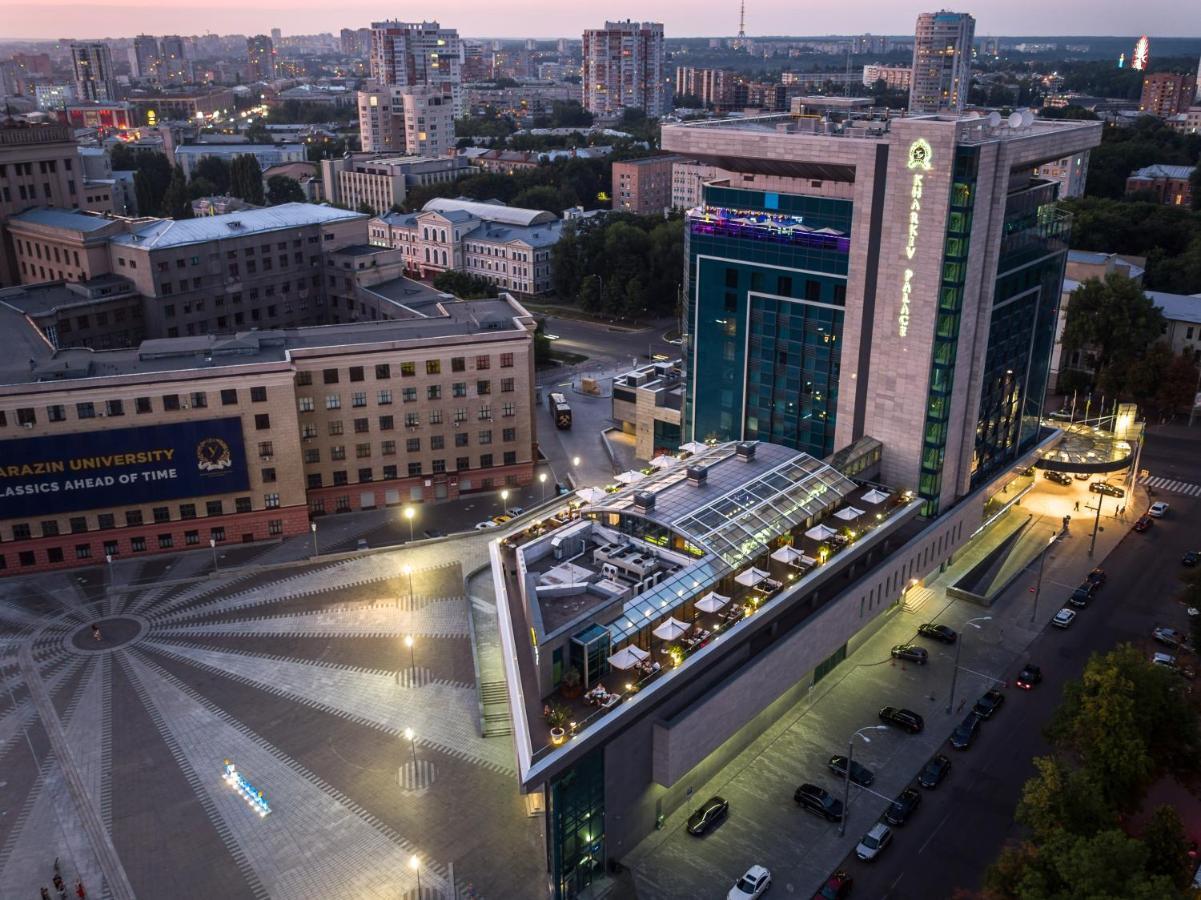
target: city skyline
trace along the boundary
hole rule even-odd
[[[130,38],[141,32],[247,34],[268,33],[272,27],[285,27],[285,34],[338,33],[341,27],[364,27],[385,13],[376,5],[305,6],[274,0],[250,10],[232,0],[219,0],[204,6],[178,6],[168,9],[149,2],[122,3],[76,2],[64,3],[16,3],[9,8],[6,29],[14,40]],[[1193,34],[1180,34],[1177,4],[1156,0],[1133,7],[1115,2],[1071,3],[1048,7],[1033,0],[1022,0],[1004,5],[994,3],[952,4],[957,10],[976,16],[979,35],[1123,36],[1127,34],[1181,37],[1200,36],[1201,29],[1195,26]],[[916,16],[930,5],[917,4],[884,10],[866,0],[853,0],[834,9],[802,10],[777,0],[747,7],[747,36],[852,34],[868,30],[880,34],[911,34]],[[578,37],[599,15],[591,10],[549,9],[526,0],[492,14],[457,1],[440,6],[436,18],[474,38],[535,38]],[[662,0],[633,9],[615,7],[603,17],[663,22],[668,37],[735,36],[739,24],[736,5],[697,9],[672,0]],[[1105,20],[1106,35],[1098,35],[1094,24]],[[64,34],[63,21],[73,22],[72,34]],[[186,27],[189,22],[204,23],[204,30]],[[517,14],[524,11],[538,14],[533,18]],[[470,21],[470,33],[461,27]]]

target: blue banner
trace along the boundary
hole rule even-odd
[[[205,420],[0,441],[0,519],[52,516],[61,513],[147,504],[167,500],[213,495],[248,489],[249,483],[240,417]]]

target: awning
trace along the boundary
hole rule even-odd
[[[616,481],[623,484],[632,484],[646,477],[642,472],[635,470],[630,470],[614,476]]]
[[[609,663],[615,668],[621,670],[626,670],[634,667],[647,658],[650,653],[630,644],[608,658]]]
[[[864,511],[853,506],[849,506],[838,510],[833,514],[837,517],[845,521],[851,521],[863,515]]]
[[[660,455],[650,460],[650,465],[657,469],[661,469],[669,467],[677,463],[678,461],[674,456],[668,455]]]
[[[709,445],[696,441],[682,444],[679,449],[684,452],[692,454],[697,454],[709,449]]]
[[[836,531],[823,525],[818,525],[805,532],[805,536],[817,541],[823,541],[837,534]]]
[[[677,620],[670,616],[669,618],[656,627],[652,632],[655,636],[667,641],[671,641],[676,640],[685,634],[689,630],[691,626]]]
[[[862,502],[870,504],[876,504],[881,503],[888,499],[889,494],[876,489],[873,489],[861,497]]]
[[[769,577],[768,573],[753,567],[736,576],[735,581],[743,586],[753,587]]]
[[[791,546],[784,546],[772,553],[771,558],[776,561],[788,564],[791,564],[803,559],[803,554]]]
[[[576,491],[577,496],[586,504],[593,504],[599,502],[604,499],[607,495],[603,489],[595,487],[584,487]]]
[[[730,602],[730,597],[721,595],[714,592],[710,592],[696,602],[697,609],[707,613],[715,613]]]

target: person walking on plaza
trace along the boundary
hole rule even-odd
[[[41,886],[40,895],[41,900],[51,900],[50,894],[48,890],[45,886]]]
[[[77,879],[75,890],[75,892],[79,900],[86,900],[86,891],[81,880]]]

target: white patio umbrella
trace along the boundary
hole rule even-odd
[[[878,504],[888,499],[889,494],[873,488],[872,490],[862,496],[862,501],[869,504]]]
[[[655,636],[667,641],[672,641],[676,640],[685,634],[689,630],[691,626],[677,620],[672,617],[670,617],[651,631]]]
[[[621,670],[627,670],[634,667],[646,659],[650,653],[630,644],[608,658],[609,663],[615,668]]]
[[[708,613],[715,613],[723,607],[730,601],[730,597],[721,595],[714,592],[710,592],[696,602],[696,607],[702,611]]]
[[[845,521],[851,521],[863,515],[864,511],[853,506],[849,506],[838,510],[833,514],[837,517]]]
[[[682,444],[679,449],[684,452],[694,454],[702,452],[708,448],[708,445],[703,443],[694,441]]]
[[[753,587],[768,577],[768,573],[753,567],[736,576],[735,581],[740,584],[749,587]]]
[[[606,495],[605,491],[596,487],[585,487],[580,489],[576,492],[578,497],[586,504],[594,504],[604,499]]]
[[[803,554],[791,546],[784,546],[775,551],[771,555],[772,559],[779,562],[790,564],[802,558]]]
[[[618,482],[624,484],[632,484],[637,482],[646,477],[642,472],[635,470],[628,470],[613,477]]]
[[[674,465],[677,461],[674,456],[666,455],[660,455],[650,460],[650,465],[657,469],[662,469]]]
[[[823,525],[817,525],[805,532],[806,536],[814,540],[821,541],[825,540],[837,534],[835,530]]]

